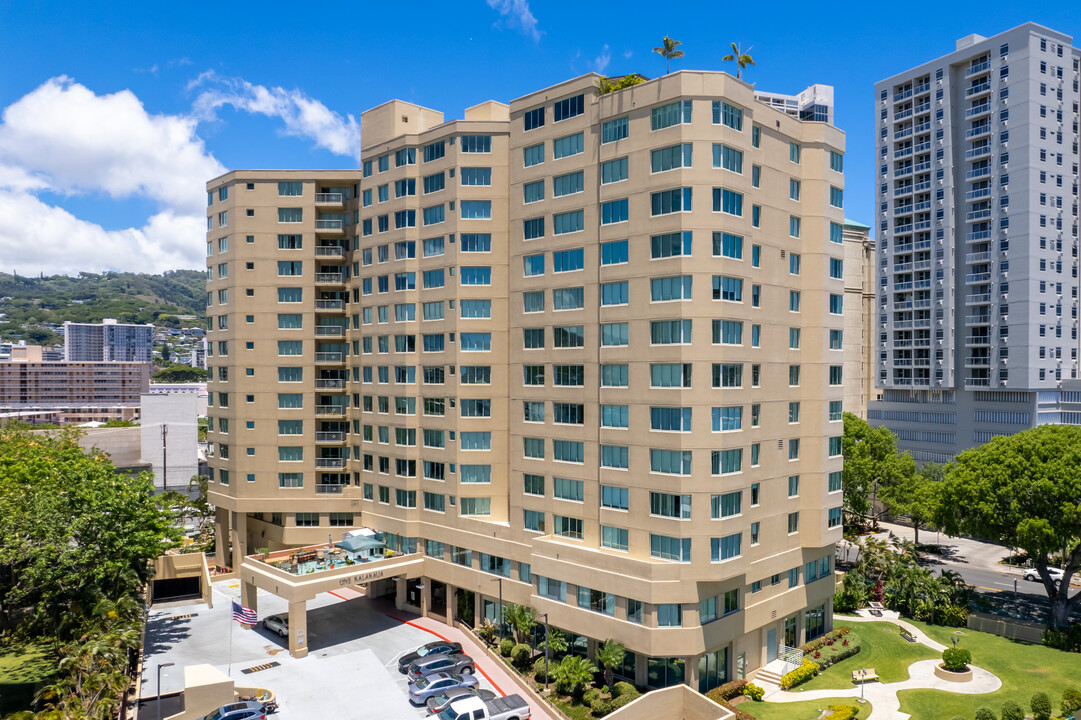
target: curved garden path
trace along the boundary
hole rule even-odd
[[[991,672],[972,665],[973,680],[962,683],[943,680],[934,675],[934,668],[940,661],[936,659],[916,661],[909,666],[909,680],[892,683],[869,682],[864,685],[863,696],[874,708],[866,720],[908,720],[909,715],[900,711],[900,702],[897,695],[898,691],[910,689],[931,689],[954,693],[975,695],[995,692],[1002,686],[1001,680]],[[841,697],[860,698],[861,690],[859,686],[848,689],[826,689],[802,692],[778,691],[768,697],[768,702],[790,702]],[[863,610],[858,616],[837,618],[845,622],[887,622],[900,626],[913,635],[920,643],[937,651],[945,650],[946,646],[931,639],[924,633],[911,624],[896,617],[896,613],[884,612],[882,617],[872,617]]]

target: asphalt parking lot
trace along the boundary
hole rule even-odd
[[[176,663],[161,670],[161,693],[183,690],[183,666],[208,663],[229,674],[241,686],[268,687],[278,695],[280,720],[329,718],[360,719],[425,717],[427,709],[409,704],[406,676],[397,671],[397,657],[435,639],[429,631],[401,622],[379,611],[385,607],[345,590],[340,596],[324,593],[308,603],[309,657],[298,660],[288,656],[287,640],[258,626],[250,631],[231,619],[231,599],[239,599],[239,582],[234,580],[214,584],[214,609],[201,604],[173,604],[150,611],[145,644],[144,674],[140,697],[157,695],[155,676],[158,663]],[[260,590],[258,601],[258,617],[287,612],[286,602]],[[478,672],[479,687],[494,690],[490,681]],[[243,672],[273,663],[279,664],[247,673]]]

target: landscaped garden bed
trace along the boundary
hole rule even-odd
[[[882,683],[899,682],[909,678],[908,667],[915,661],[938,658],[940,654],[919,643],[910,643],[903,639],[898,626],[887,622],[868,622],[857,625],[858,632],[850,632],[847,636],[850,640],[850,645],[858,644],[860,651],[849,657],[834,661],[832,665],[820,672],[818,676],[799,686],[796,691],[852,687],[852,671],[873,666]]]

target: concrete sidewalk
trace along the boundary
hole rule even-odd
[[[959,537],[951,537],[944,534],[923,529],[920,534],[922,544],[931,544],[940,545],[944,551],[942,555],[925,553],[923,557],[929,562],[946,566],[975,567],[990,571],[1004,573],[1021,574],[1021,569],[999,563],[1010,555],[1009,549],[998,544]],[[913,528],[903,525],[882,522],[879,526],[884,529],[873,537],[886,540],[891,532],[900,539],[915,540],[915,533]]]

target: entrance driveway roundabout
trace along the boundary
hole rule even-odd
[[[908,720],[909,714],[900,712],[900,702],[897,695],[900,690],[917,689],[929,689],[968,695],[979,695],[995,692],[1002,687],[1001,679],[986,670],[971,664],[972,680],[965,682],[957,682],[940,679],[933,673],[940,659],[914,661],[909,667],[909,680],[892,683],[866,682],[862,688],[863,696],[874,708],[866,720]],[[861,698],[861,689],[858,685],[848,689],[826,689],[802,692],[796,691],[775,691],[767,696],[767,701],[780,703],[832,698]],[[882,617],[873,617],[861,610],[859,616],[838,618],[845,622],[890,622],[903,628],[914,636],[918,642],[940,653],[946,646],[933,640],[914,626],[896,617],[896,613],[884,612]]]

